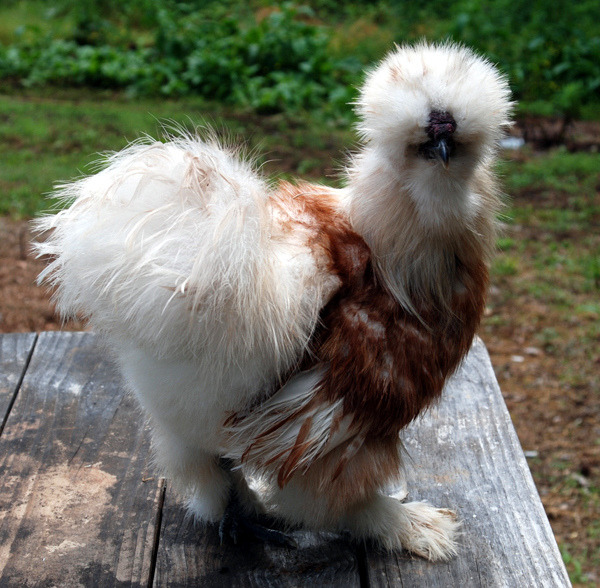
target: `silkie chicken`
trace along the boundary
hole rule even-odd
[[[367,77],[356,104],[362,148],[348,161],[343,189],[303,183],[268,183],[239,149],[222,145],[210,132],[202,138],[181,133],[162,142],[140,141],[109,157],[103,171],[59,188],[59,195],[71,206],[37,221],[37,228],[49,236],[36,245],[39,254],[52,256],[40,279],[55,287],[54,300],[62,316],[85,315],[113,354],[130,389],[150,419],[156,464],[186,498],[187,507],[198,521],[223,523],[236,517],[259,518],[262,507],[287,525],[347,532],[357,540],[370,539],[389,550],[405,549],[431,560],[447,559],[456,553],[457,516],[423,502],[402,502],[383,491],[402,477],[401,430],[439,397],[446,382],[469,349],[483,312],[499,199],[492,168],[498,143],[510,121],[511,105],[507,81],[490,63],[462,46],[420,44],[395,48]],[[270,487],[261,498],[246,483],[249,474],[260,476]]]

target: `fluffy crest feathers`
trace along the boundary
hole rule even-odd
[[[397,47],[375,68],[367,76],[357,103],[357,112],[361,120],[357,128],[365,141],[381,143],[390,146],[395,143],[403,146],[420,143],[424,139],[430,113],[434,111],[451,112],[458,125],[456,141],[475,141],[483,147],[492,148],[510,124],[510,115],[513,104],[510,100],[510,91],[507,80],[492,64],[469,49],[455,44],[421,44]]]

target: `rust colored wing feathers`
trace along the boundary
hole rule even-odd
[[[308,185],[293,186],[285,184],[279,197],[293,199],[293,206],[301,206],[315,226],[313,247],[329,258],[329,271],[339,277],[342,286],[322,310],[319,323],[296,373],[292,375],[287,384],[264,402],[245,413],[232,415],[227,424],[228,447],[243,446],[243,451],[234,448],[229,453],[261,468],[268,467],[282,488],[297,472],[304,473],[319,460],[327,456],[327,477],[332,483],[339,477],[350,460],[367,445],[382,444],[397,447],[399,431],[440,396],[446,379],[456,368],[470,347],[483,308],[488,271],[483,263],[471,265],[461,260],[455,260],[462,283],[468,285],[453,297],[451,314],[425,302],[418,309],[419,317],[406,311],[376,279],[371,265],[369,248],[329,200],[327,192]]]

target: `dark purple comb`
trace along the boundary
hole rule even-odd
[[[431,139],[436,140],[440,137],[449,137],[455,132],[457,125],[453,117],[450,113],[443,111],[431,111],[429,119],[429,124],[426,129],[428,135]]]

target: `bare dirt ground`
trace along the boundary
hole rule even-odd
[[[564,369],[564,349],[559,340],[568,345],[572,324],[557,324],[557,318],[540,299],[526,292],[512,292],[510,298],[505,295],[506,290],[514,287],[510,277],[497,279],[490,292],[487,316],[483,323],[481,334],[488,347],[497,376],[522,445],[525,451],[543,502],[559,544],[573,546],[572,552],[585,560],[583,581],[600,584],[600,572],[594,570],[600,544],[598,519],[597,488],[600,483],[600,430],[597,388],[589,374],[600,373],[600,357],[573,356],[573,370],[582,372],[582,380],[565,383],[561,373]],[[86,327],[80,322],[62,323],[55,314],[47,291],[35,285],[36,277],[45,263],[34,258],[30,250],[31,236],[28,223],[0,217],[0,332],[23,332],[64,329],[77,331]],[[538,129],[538,121],[532,121],[525,129],[532,143],[538,140],[546,147],[553,128]],[[600,133],[597,127],[590,133],[582,133],[584,145],[567,145],[568,149],[597,149]],[[553,348],[540,344],[535,335],[551,328],[558,334],[558,342],[553,342]],[[544,235],[530,234],[535,228],[516,227],[515,239],[545,239]]]
[[[73,330],[81,330],[84,326],[76,321],[63,325],[56,315],[47,290],[36,285],[36,278],[45,265],[44,261],[36,259],[31,250],[31,238],[29,222],[23,221],[14,221],[0,216],[0,332],[26,332],[64,329]]]

